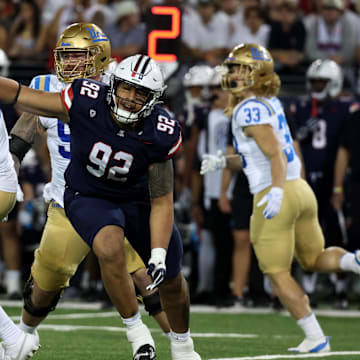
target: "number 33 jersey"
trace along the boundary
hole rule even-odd
[[[271,167],[270,161],[261,150],[254,139],[245,135],[244,128],[248,126],[267,125],[271,126],[287,158],[287,165],[286,180],[293,180],[300,177],[301,163],[293,146],[293,142],[282,106],[278,98],[274,97],[270,99],[266,98],[250,97],[238,104],[233,110],[232,125],[233,141],[236,151],[241,155],[243,163],[243,169],[248,179],[251,193],[255,194],[259,192],[272,184]]]
[[[149,116],[139,121],[135,130],[129,131],[120,128],[119,124],[112,118],[106,98],[109,87],[93,80],[78,79],[68,86],[61,93],[63,102],[69,113],[71,132],[71,161],[65,173],[66,182],[69,187],[81,194],[106,198],[117,201],[143,200],[148,198],[147,174],[150,164],[164,161],[174,156],[181,146],[181,133],[179,123],[170,117],[169,113],[160,106],[156,106]]]

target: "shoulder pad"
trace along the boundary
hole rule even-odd
[[[234,109],[234,113],[233,118],[237,124],[243,127],[253,125],[261,125],[270,123],[273,115],[275,115],[275,111],[269,102],[264,99],[252,98],[242,102]]]
[[[46,75],[39,75],[33,78],[30,84],[30,87],[34,89],[46,91],[53,91],[52,86],[51,88],[51,83],[53,79],[54,75],[48,74]]]

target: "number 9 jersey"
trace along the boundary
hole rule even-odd
[[[236,150],[242,157],[243,165],[243,169],[248,179],[251,193],[255,194],[266,188],[272,184],[271,166],[270,161],[261,150],[254,139],[245,135],[244,127],[250,126],[265,125],[267,124],[271,126],[287,158],[288,163],[287,165],[286,180],[294,180],[300,177],[301,163],[293,146],[293,140],[291,136],[282,105],[278,98],[274,97],[270,99],[258,97],[254,96],[246,99],[240,103],[234,108],[232,120],[233,143]]]

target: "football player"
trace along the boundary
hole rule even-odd
[[[262,272],[269,277],[276,293],[284,306],[290,313],[304,332],[306,338],[297,346],[288,349],[295,352],[325,352],[330,351],[329,337],[325,336],[315,316],[311,310],[308,297],[290,274],[291,266],[294,254],[302,267],[309,271],[327,272],[348,271],[360,274],[360,251],[352,254],[339,247],[324,248],[324,239],[318,220],[316,199],[309,185],[300,177],[301,163],[293,146],[293,142],[281,103],[276,96],[280,87],[280,79],[274,71],[273,59],[267,49],[261,46],[252,44],[240,44],[233,49],[224,62],[223,89],[232,92],[228,110],[232,115],[232,129],[234,146],[238,154],[230,156],[205,155],[202,164],[202,173],[225,167],[236,169],[242,168],[248,179],[251,193],[254,195],[253,210],[250,226],[250,238]]]
[[[14,168],[14,163],[9,152],[8,134],[2,112],[0,109],[0,145],[1,149],[0,156],[0,220],[4,221],[9,213],[15,205],[16,201],[17,186],[18,182],[17,175]],[[11,352],[14,356],[12,359],[23,360],[32,355],[39,347],[39,337],[37,333],[32,334],[28,334],[18,328],[8,316],[0,305],[0,337],[3,341],[0,347],[0,359],[11,359],[4,355],[8,352]]]
[[[41,116],[39,120],[40,126],[47,131],[47,139],[51,162],[52,174],[51,182],[45,186],[44,197],[49,202],[48,217],[40,244],[40,248],[35,252],[35,258],[31,271],[31,277],[25,286],[24,295],[24,307],[20,325],[23,330],[30,333],[34,333],[36,328],[45,318],[50,311],[54,310],[64,288],[69,286],[69,281],[80,263],[88,253],[90,249],[74,229],[65,214],[63,207],[63,195],[65,187],[64,172],[70,160],[70,131],[68,126],[55,118],[49,118]],[[104,35],[101,41],[97,41],[96,34],[102,34],[101,29],[94,24],[86,23],[75,23],[64,30],[57,43],[55,50],[55,63],[56,75],[43,75],[35,77],[32,81],[30,87],[46,91],[59,91],[78,77],[86,78],[91,77],[105,82],[109,81],[108,69],[111,51],[110,43]],[[158,289],[147,291],[145,287],[151,283],[151,277],[147,275],[144,263],[128,242],[125,239],[125,250],[127,267],[143,298],[146,310],[157,319],[164,332],[169,333],[170,329],[166,316],[161,307]],[[16,161],[20,162],[30,147],[36,133],[37,123],[37,116],[25,112],[11,132],[10,148]]]
[[[328,59],[323,60],[319,59],[311,64],[306,73],[306,86],[309,94],[290,103],[290,108],[294,116],[298,129],[298,135],[305,164],[307,181],[314,191],[318,203],[319,221],[323,230],[327,246],[333,246],[342,245],[344,241],[342,232],[339,225],[338,216],[342,217],[342,209],[338,214],[329,203],[333,192],[333,178],[336,155],[345,121],[359,105],[352,97],[341,95],[343,80],[342,70],[336,62]],[[334,278],[337,300],[334,307],[344,309],[349,306],[346,296],[346,282],[343,274],[339,274],[339,278],[334,274],[330,279]],[[316,304],[315,289],[317,273],[303,276],[303,288],[310,295],[310,299]]]
[[[128,339],[132,345],[134,358],[143,360],[156,358],[154,342],[147,327],[142,323],[134,291],[134,286],[126,269],[124,250],[124,234],[148,266],[148,272],[154,281],[147,289],[159,288],[161,301],[171,326],[171,351],[173,360],[187,359],[197,360],[201,357],[195,352],[189,329],[189,299],[186,281],[181,273],[182,245],[179,233],[173,222],[173,171],[172,158],[181,147],[181,135],[179,123],[170,116],[168,112],[158,105],[165,88],[163,77],[157,62],[144,55],[136,55],[125,59],[117,65],[110,79],[110,86],[88,79],[76,79],[59,93],[44,92],[23,86],[13,80],[0,78],[0,100],[6,103],[15,102],[22,110],[43,116],[55,117],[71,125],[71,156],[70,163],[65,172],[66,187],[64,197],[65,213],[78,233],[93,250],[99,261],[104,285],[113,303],[121,315],[126,326]],[[103,33],[95,33],[94,40],[101,42]]]

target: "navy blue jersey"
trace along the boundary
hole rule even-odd
[[[335,161],[340,138],[346,119],[350,114],[358,105],[353,99],[346,97],[319,102],[311,97],[304,97],[290,103],[290,109],[295,119],[298,137],[297,137],[301,144],[301,148],[307,174],[318,172],[319,176],[328,175],[332,178]]]
[[[106,100],[108,86],[92,80],[78,79],[62,91],[62,99],[69,112],[71,131],[71,161],[65,173],[65,179],[68,186],[81,194],[112,199],[118,201],[141,200],[148,198],[147,177],[148,169],[151,164],[164,161],[174,156],[181,146],[181,133],[179,124],[161,107],[157,105],[150,115],[137,124],[136,131],[123,130],[110,114],[109,107]]]

